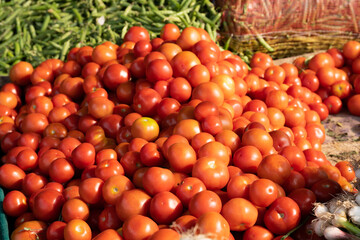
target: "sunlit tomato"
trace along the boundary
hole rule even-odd
[[[93,50],[92,55],[92,59],[93,61],[101,66],[105,64],[105,63],[116,59],[116,51],[113,49],[107,46],[103,45],[97,45]]]
[[[83,240],[90,240],[92,237],[92,233],[89,225],[84,220],[78,219],[74,219],[67,223],[67,224],[64,229],[64,239],[67,240],[76,240],[74,239]]]
[[[89,209],[86,203],[83,201],[79,199],[70,199],[65,202],[62,208],[62,214],[61,212],[64,221],[67,222],[68,222],[74,219],[81,219],[85,221],[86,221],[89,215]]]
[[[153,89],[149,88],[144,88],[137,92],[134,97],[133,102],[133,109],[137,112],[143,116],[151,116],[156,114],[156,111],[157,107],[161,100],[161,97],[159,93]]]
[[[46,128],[49,123],[47,117],[44,115],[40,113],[28,113],[24,118],[21,125],[21,128],[24,133],[27,132],[33,132],[37,133],[42,134],[43,130]]]
[[[167,228],[164,228],[160,229],[152,235],[149,239],[150,240],[168,240],[166,239],[180,240],[180,234],[176,231],[172,229]]]
[[[180,200],[177,196],[172,193],[168,191],[164,191],[156,194],[151,200],[149,212],[152,219],[159,224],[169,224],[174,221],[174,220],[180,216],[183,210],[183,206]]]
[[[256,225],[250,228],[245,231],[243,236],[243,240],[255,240],[259,239],[266,240],[274,239],[273,233],[271,232],[267,229],[261,226]]]
[[[185,78],[181,77],[176,77],[178,78],[175,78],[170,81],[168,86],[169,90],[169,96],[173,98],[180,102],[184,102],[188,100],[191,96],[192,89],[190,84]]]
[[[274,200],[278,198],[278,191],[276,183],[268,179],[259,179],[252,182],[249,188],[249,198],[252,203],[257,206],[262,207],[266,207],[270,205]]]
[[[196,193],[206,190],[206,188],[203,182],[197,178],[193,177],[187,177],[182,181],[178,187],[177,187],[175,192],[177,197],[179,198],[184,206],[187,207],[189,206],[189,203],[192,198]]]
[[[331,85],[331,91],[332,95],[339,97],[341,99],[343,99],[349,97],[351,93],[352,89],[353,88],[351,84],[347,81],[340,80],[335,82]]]
[[[113,90],[117,88],[119,84],[129,81],[129,72],[127,68],[123,65],[119,64],[114,64],[110,66],[109,66],[104,73],[103,80],[104,85],[108,88],[108,89]]]
[[[202,146],[200,148],[197,153],[198,153],[198,158],[206,157],[210,157],[215,158],[220,162],[225,163],[223,164],[228,165],[230,161],[230,154],[231,154],[229,150],[226,146],[221,143],[217,141],[211,141],[207,143],[206,143]]]
[[[229,173],[227,168],[227,164],[223,163],[225,162],[220,161],[213,157],[200,157],[195,163],[192,170],[192,176],[196,177],[203,181],[207,189],[218,190],[226,186],[227,183],[229,179]]]
[[[168,148],[167,153],[167,159],[169,162],[171,168],[176,172],[189,173],[191,172],[194,164],[195,164],[197,157],[196,158],[196,153],[192,146],[187,143],[184,143],[181,142],[173,144]]]
[[[177,38],[176,43],[184,50],[188,50],[192,48],[195,44],[201,40],[201,36],[197,28],[193,27],[186,27],[181,33],[179,37]]]
[[[290,198],[286,197],[280,197],[273,202],[270,206],[266,212],[264,216],[264,221],[267,228],[272,232],[276,234],[286,234],[290,230],[294,228],[299,223],[300,219],[300,211],[299,207],[295,201]]]
[[[254,128],[245,132],[242,136],[242,141],[243,145],[248,146],[253,146],[257,148],[262,154],[269,152],[273,146],[273,141],[269,133],[264,130],[258,128]]]
[[[73,164],[69,161],[63,158],[59,158],[57,159],[56,159],[52,162],[51,163],[49,167],[49,175],[52,180],[59,183],[64,183],[72,179],[75,173],[75,170]]]
[[[34,70],[32,65],[31,64],[27,62],[21,61],[14,65],[10,70],[9,76],[11,81],[12,82],[20,86],[24,86],[30,83],[30,77]]]
[[[173,70],[170,64],[167,60],[163,59],[155,59],[147,64],[146,69],[146,76],[148,81],[153,82],[161,81],[165,81],[171,78],[173,74]]]
[[[230,234],[230,228],[229,224],[224,217],[220,214],[216,212],[207,212],[203,214],[198,218],[197,223],[198,229],[200,234],[210,234],[215,237],[213,238],[216,240],[225,239],[229,238]]]
[[[204,213],[211,211],[220,213],[222,207],[222,203],[220,198],[215,192],[208,190],[204,190],[197,193],[190,199],[189,206],[189,210],[190,214],[196,217],[199,217]]]
[[[336,162],[335,168],[336,166],[339,170],[342,176],[346,178],[346,180],[350,181],[354,180],[355,176],[355,173],[353,165],[350,162],[346,161],[341,161],[337,163]]]
[[[153,141],[158,137],[159,133],[159,126],[155,120],[151,118],[147,117],[140,117],[139,119],[135,120],[131,127],[131,133],[134,138],[140,138],[144,139],[148,141]]]
[[[190,69],[196,65],[202,64],[198,58],[193,52],[189,51],[182,51],[175,55],[171,60],[171,65],[173,69],[174,78],[175,77],[186,77]]]
[[[257,219],[258,215],[258,211],[254,205],[249,201],[245,199],[241,198],[233,198],[228,201],[228,202],[224,204],[222,208],[221,215],[226,219],[229,224],[230,228],[230,230],[235,231],[243,231],[253,226],[255,223]]]
[[[3,209],[6,214],[13,217],[17,217],[21,215],[27,211],[28,207],[27,199],[25,195],[21,192],[16,190],[14,190],[7,193],[4,198],[2,204]]]
[[[127,31],[124,37],[124,42],[130,41],[135,43],[141,40],[145,40],[150,41],[150,37],[148,32],[145,28],[137,26],[133,26]]]
[[[150,167],[145,173],[142,181],[144,189],[152,196],[162,191],[170,191],[172,188],[174,184],[175,178],[174,180],[174,175],[169,169],[157,167]]]
[[[102,199],[102,189],[104,182],[100,178],[90,177],[92,178],[88,178],[81,181],[79,187],[80,198],[87,203],[91,204],[95,204],[101,201]]]
[[[148,217],[140,215],[135,215],[130,217],[124,222],[124,223],[122,227],[122,233],[125,239],[147,239],[153,234],[159,230],[158,226],[153,220]]]
[[[256,52],[252,57],[250,62],[250,66],[253,68],[255,67],[259,67],[265,70],[266,69],[271,66],[273,65],[273,61],[271,57],[267,54],[259,52]]]
[[[180,31],[177,25],[170,23],[166,23],[161,30],[160,37],[161,38],[165,41],[176,41],[177,39],[180,35]]]
[[[122,240],[123,238],[121,236],[116,230],[112,229],[107,229],[98,234],[92,239],[95,240],[104,240],[109,239],[118,240]]]
[[[342,50],[345,57],[352,60],[356,58],[360,55],[360,43],[357,41],[347,41],[349,42],[345,43]]]
[[[140,214],[143,215],[147,215],[149,209],[151,198],[145,191],[138,189],[131,189],[123,192],[120,196],[116,202],[116,211],[119,218],[123,221],[134,215]]]
[[[71,155],[72,161],[77,168],[82,169],[95,163],[95,149],[93,145],[89,143],[82,143],[76,147],[72,152]]]
[[[309,61],[308,65],[310,69],[316,72],[319,69],[323,67],[334,67],[335,65],[334,59],[332,58],[330,54],[323,52],[317,54]]]
[[[99,163],[98,164],[96,169],[95,170],[95,176],[105,181],[112,176],[121,175],[125,174],[124,173],[124,170],[122,166],[117,159],[106,159],[108,160],[104,160]]]
[[[303,152],[306,158],[307,162],[312,162],[318,165],[319,166],[326,165],[330,165],[330,163],[327,159],[326,155],[322,152],[318,150],[312,149],[307,149],[303,151]]]

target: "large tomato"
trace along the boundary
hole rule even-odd
[[[265,213],[264,218],[264,222],[266,227],[272,232],[276,234],[285,234],[296,226],[297,226],[300,220],[300,209],[295,201],[288,197],[280,197],[273,202]]]
[[[222,216],[226,219],[229,224],[231,230],[236,231],[243,231],[251,227],[256,223],[258,216],[258,211],[256,207],[249,201],[245,199],[241,198],[233,198],[224,204],[221,212]]]
[[[51,189],[47,188],[49,189],[40,190],[40,192],[35,196],[34,201],[32,208],[35,217],[40,220],[49,222],[53,221],[59,217],[61,210],[62,205],[64,204],[65,200],[62,194],[62,193],[59,192],[55,190]]]

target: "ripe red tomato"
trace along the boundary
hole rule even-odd
[[[174,175],[169,169],[158,167],[150,167],[145,173],[142,181],[144,189],[151,195],[153,196],[158,193],[164,191],[170,191],[172,188],[174,184],[175,178],[174,180]]]
[[[151,235],[158,231],[159,229],[158,225],[150,218],[145,216],[139,215],[135,215],[130,217],[129,217],[124,223],[122,227],[122,233],[125,239],[147,239],[151,237]]]
[[[274,239],[273,233],[271,232],[267,229],[261,226],[256,225],[250,228],[245,231],[243,236],[243,240],[258,240],[256,239],[269,240]]]
[[[353,96],[348,100],[347,105],[349,112],[354,115],[359,116],[360,116],[360,108],[359,104],[360,100],[360,94],[357,94]]]
[[[207,212],[216,212],[220,213],[222,207],[222,203],[220,198],[219,195],[212,191],[208,190],[204,190],[195,194],[191,199],[189,203],[189,207],[188,207],[190,214],[196,217],[200,217],[203,214]]]
[[[290,230],[297,226],[300,220],[300,211],[299,207],[295,201],[288,197],[280,197],[273,202],[265,213],[264,218],[264,222],[266,227],[272,232],[276,234],[286,234]]]
[[[53,221],[58,218],[65,200],[62,194],[54,189],[47,188],[41,191],[35,195],[34,200],[32,207],[32,210],[36,218],[43,221],[49,222]]]
[[[74,219],[67,223],[67,224],[64,229],[64,239],[71,240],[76,240],[74,239],[83,240],[91,240],[92,236],[92,233],[89,225],[84,220],[78,219]]]
[[[86,167],[91,165],[95,163],[95,149],[93,145],[89,143],[82,143],[76,147],[72,152],[71,155],[72,161],[77,168],[82,169],[86,168]]]
[[[256,207],[249,201],[243,198],[232,198],[222,206],[221,215],[226,219],[230,227],[230,230],[235,231],[243,231],[251,227],[255,224],[258,217],[258,211]]]
[[[203,181],[207,189],[216,190],[222,189],[222,188],[226,186],[226,185],[229,180],[229,172],[227,166],[227,164],[221,161],[220,161],[214,157],[200,157],[195,163],[192,169],[192,176],[198,178]]]
[[[199,231],[200,234],[209,234],[214,235],[217,240],[229,238],[230,234],[230,228],[229,224],[224,217],[220,214],[216,212],[206,212],[199,217],[197,221],[197,224]]]
[[[156,194],[151,200],[150,206],[149,210],[151,218],[157,223],[160,224],[166,224],[166,225],[170,224],[182,214],[183,210],[183,206],[180,200],[177,196],[172,193],[168,191],[164,191]]]

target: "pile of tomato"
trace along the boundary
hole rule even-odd
[[[188,27],[181,31],[175,24],[166,24],[159,38],[150,39],[147,29],[132,26],[127,33],[121,46],[108,41],[95,47],[86,46],[71,49],[65,62],[55,59],[46,60],[34,69],[30,63],[20,62],[12,67],[9,74],[11,82],[4,85],[0,92],[0,130],[1,150],[0,185],[8,191],[2,204],[4,211],[13,222],[11,239],[50,239],[54,240],[117,239],[133,240],[142,239],[179,239],[184,234],[211,239],[279,239],[310,216],[313,202],[328,200],[343,189],[349,192],[356,192],[351,182],[355,177],[353,165],[345,161],[332,165],[320,148],[325,139],[325,129],[321,123],[329,114],[338,112],[341,104],[346,101],[350,112],[360,116],[360,42],[348,42],[342,51],[334,49],[318,54],[308,62],[299,57],[294,64],[287,63],[277,66],[268,54],[254,53],[249,69],[242,59],[229,51],[220,49],[203,29]],[[316,239],[306,225],[286,239]]]

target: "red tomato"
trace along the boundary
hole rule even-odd
[[[118,216],[120,220],[124,221],[130,217],[138,214],[143,215],[147,215],[149,210],[151,198],[145,191],[138,189],[131,189],[123,192],[118,199],[115,204],[117,216]]]
[[[14,190],[7,193],[4,198],[2,204],[3,209],[6,214],[13,217],[17,217],[23,214],[27,211],[28,207],[27,199],[25,195],[21,192],[16,190]]]
[[[222,206],[221,215],[226,219],[230,226],[230,230],[235,231],[243,231],[253,226],[256,222],[258,215],[258,211],[254,205],[249,201],[245,199],[241,198],[232,198]]]
[[[102,195],[106,203],[113,205],[115,205],[117,201],[124,191],[129,190],[134,188],[134,186],[130,179],[129,180],[126,176],[120,175],[114,175],[116,176],[112,176],[105,181],[102,190]]]
[[[266,207],[270,205],[274,200],[278,198],[278,188],[276,184],[272,181],[267,179],[259,179],[252,182],[249,188],[249,198],[251,202],[260,207]]]
[[[35,217],[40,220],[49,222],[53,221],[58,218],[59,215],[61,211],[61,207],[62,207],[65,201],[64,197],[63,197],[62,193],[59,192],[53,189],[46,189],[36,194],[32,208]]]
[[[225,162],[220,161],[213,157],[200,157],[195,163],[192,170],[192,176],[198,178],[203,181],[207,189],[216,190],[218,190],[226,186],[226,185],[229,180],[229,172],[227,168],[227,164],[223,163]]]
[[[92,233],[89,225],[84,221],[80,219],[74,219],[67,223],[67,224],[64,229],[64,239],[71,240],[76,240],[74,239],[83,240],[91,240],[92,236]]]
[[[186,177],[185,179],[181,181],[180,185],[176,188],[175,192],[177,197],[181,200],[182,204],[186,207],[188,207],[190,201],[195,194],[202,191],[206,190],[206,188],[203,182],[197,178],[193,177]]]
[[[172,193],[167,191],[163,191],[156,194],[151,200],[150,206],[149,210],[151,218],[157,223],[160,224],[166,224],[166,225],[170,224],[181,215],[183,210],[183,206],[180,200],[177,196]]]
[[[77,168],[82,169],[95,163],[95,149],[93,145],[89,143],[82,143],[76,147],[72,152],[71,155],[72,161]]]
[[[215,240],[225,239],[229,238],[230,234],[230,228],[229,224],[224,217],[220,214],[216,212],[206,212],[199,217],[197,221],[197,224],[199,231],[200,234],[209,234],[213,235]]]
[[[122,227],[122,233],[125,239],[147,239],[153,234],[159,230],[158,226],[153,220],[148,217],[140,215],[135,215],[130,217],[124,222],[124,223]]]
[[[274,239],[273,233],[271,232],[267,229],[261,226],[258,226],[256,225],[250,228],[245,231],[243,236],[243,240],[260,240],[258,239],[265,240],[269,240]]]
[[[208,190],[204,190],[197,193],[192,197],[189,203],[189,210],[190,214],[196,217],[200,217],[202,215],[207,212],[216,212],[220,213],[222,207],[222,203],[220,198],[219,195],[212,191]]]
[[[142,181],[144,189],[152,196],[160,192],[165,191],[170,191],[172,188],[174,184],[175,178],[174,180],[174,175],[169,169],[157,167],[150,167],[145,173]]]
[[[299,207],[295,201],[288,197],[280,197],[273,202],[265,213],[264,218],[264,222],[266,227],[272,232],[276,234],[285,234],[296,226],[297,226],[300,220],[300,211]]]
[[[80,198],[87,203],[91,204],[95,204],[100,202],[102,199],[102,189],[104,182],[99,178],[91,177],[93,178],[88,178],[81,181],[79,186],[79,190]]]

